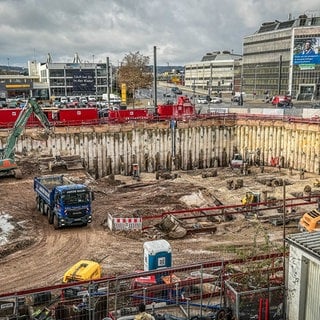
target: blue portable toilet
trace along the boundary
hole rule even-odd
[[[153,241],[148,241],[144,243],[144,271],[149,271],[158,269],[163,268],[172,267],[172,256],[171,247],[169,243],[165,240],[155,240]]]

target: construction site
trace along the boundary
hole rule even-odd
[[[54,133],[45,140],[34,140],[34,134],[38,128],[24,130],[15,145],[18,176],[5,176],[1,178],[0,279],[0,319],[95,319],[128,317],[137,312],[137,306],[141,301],[146,303],[150,312],[186,319],[195,316],[206,316],[212,319],[251,319],[260,312],[276,315],[278,308],[284,301],[284,273],[286,252],[285,235],[299,232],[298,223],[304,213],[318,208],[320,189],[318,156],[319,142],[318,124],[273,119],[220,116],[207,119],[179,122],[173,126],[169,122],[153,123],[137,122],[114,126],[104,125],[69,128],[54,128]],[[55,220],[50,208],[41,197],[41,185],[37,190],[35,177],[64,175],[75,184],[89,188],[92,215],[86,220],[75,219],[79,225],[65,227],[62,220]],[[98,278],[62,280],[66,271],[80,260],[97,261],[101,270]],[[5,146],[10,130],[3,130],[0,135],[1,147]],[[148,264],[155,252],[163,254],[152,267]],[[159,243],[166,246],[157,252]]]

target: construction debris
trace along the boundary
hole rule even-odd
[[[56,172],[62,170],[70,171],[71,170],[84,170],[84,167],[83,162],[80,156],[78,155],[71,155],[67,156],[55,156],[57,157],[49,156],[41,156],[38,160],[41,173]]]
[[[218,173],[217,169],[215,168],[213,169],[208,169],[202,172],[202,178],[217,177]]]
[[[171,215],[167,215],[160,221],[161,222],[155,226],[168,236],[169,238],[176,239],[185,237],[187,233],[187,231],[182,225],[181,221],[178,220],[175,216]]]

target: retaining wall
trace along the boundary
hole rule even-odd
[[[260,164],[269,165],[272,158],[278,158],[283,166],[295,169],[303,169],[309,172],[320,173],[319,124],[281,122],[281,120],[234,120],[225,118],[220,120],[214,119],[197,120],[186,122],[178,122],[174,125],[168,121],[156,123],[133,122],[128,124],[54,128],[53,135],[46,141],[33,140],[34,130],[42,129],[27,129],[20,137],[16,145],[16,153],[33,154],[37,157],[41,155],[80,155],[83,160],[88,171],[97,178],[111,174],[119,174],[130,175],[132,170],[132,164],[139,163],[140,172],[154,172],[160,167],[172,170],[188,170],[196,168],[208,168],[218,166],[228,166],[230,160],[235,152],[245,154],[253,161],[259,151]],[[8,131],[0,131],[0,148],[5,145]]]

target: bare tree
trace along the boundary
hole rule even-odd
[[[151,86],[153,77],[151,70],[149,66],[149,62],[150,58],[147,56],[143,56],[139,51],[134,53],[131,52],[125,56],[121,63],[119,70],[118,79],[118,85],[121,86],[121,84],[125,83],[127,88],[129,98],[132,98],[133,106],[135,101],[135,91],[140,88],[148,88]]]

